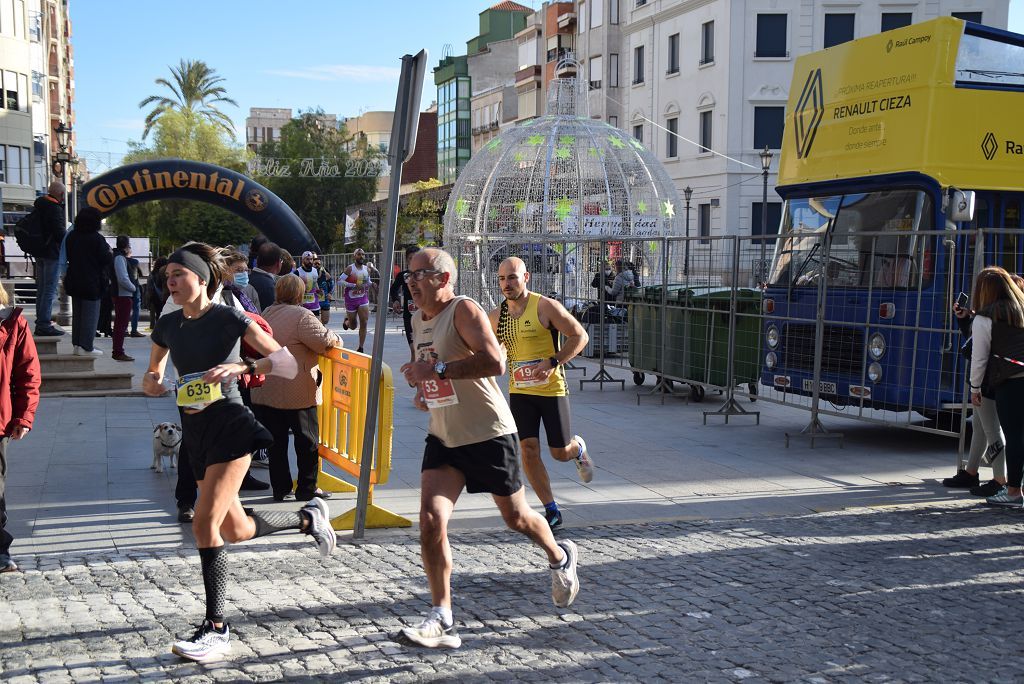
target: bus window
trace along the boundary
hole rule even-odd
[[[932,230],[934,225],[933,204],[930,195],[918,190],[890,190],[820,198],[789,200],[784,209],[782,237],[777,248],[772,280],[774,285],[813,286],[824,273],[828,285],[840,287],[914,287],[927,263],[929,247],[915,235],[918,230]],[[826,259],[822,237],[831,225],[831,244]],[[930,280],[931,274],[926,273],[925,281]]]
[[[1001,239],[1001,245],[999,262],[1002,267],[1011,273],[1020,273],[1017,248],[1019,240],[1019,236],[1015,234],[1002,234]],[[1020,202],[1016,199],[1004,199],[1003,222],[1002,227],[1008,229],[1020,229]]]

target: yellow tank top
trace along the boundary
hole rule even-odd
[[[558,331],[542,327],[537,306],[542,296],[530,291],[524,312],[516,319],[509,314],[507,299],[501,303],[497,335],[499,342],[505,345],[508,353],[509,392],[543,396],[564,396],[568,394],[568,390],[563,367],[559,365],[546,381],[539,384],[531,378],[531,367],[555,355],[558,349]]]

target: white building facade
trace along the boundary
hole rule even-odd
[[[767,0],[580,0],[577,4],[579,58],[590,81],[602,80],[591,85],[591,113],[635,136],[663,162],[682,197],[687,186],[693,190],[689,216],[691,235],[760,235],[763,180],[760,152],[766,145],[773,154],[768,181],[768,233],[778,230],[781,200],[774,191],[785,111],[795,57],[849,40],[949,14],[999,28],[1007,28],[1008,0],[948,0],[911,2]]]

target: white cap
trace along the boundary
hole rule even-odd
[[[311,259],[315,257],[314,253],[311,251],[307,251],[302,252],[301,258],[303,259],[307,258],[307,257]]]

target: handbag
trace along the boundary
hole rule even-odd
[[[990,354],[981,388],[982,394],[991,394],[1002,383],[1014,376],[1024,374],[1024,361],[1010,358],[995,354]]]

